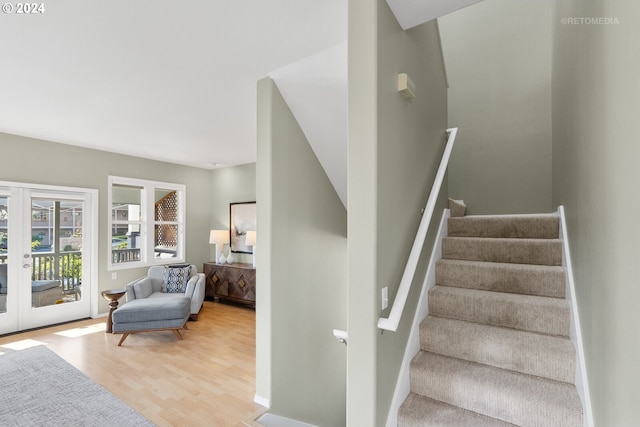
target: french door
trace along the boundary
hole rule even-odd
[[[95,225],[95,207],[97,194],[95,190],[72,189],[59,187],[35,186],[6,183],[0,183],[0,334],[28,329],[87,317],[91,316],[92,304],[92,256],[94,245],[92,238]]]

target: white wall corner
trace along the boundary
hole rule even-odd
[[[442,42],[441,32],[440,29],[439,22],[436,18],[435,24],[436,22],[436,27],[438,39],[438,44],[439,44],[441,60],[442,60],[443,70],[445,81],[447,89],[449,89],[450,88],[448,75],[446,63],[444,53]]]

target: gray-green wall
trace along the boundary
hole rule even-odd
[[[211,195],[211,229],[230,229],[230,203],[247,202],[256,201],[256,163],[251,163],[244,165],[216,169],[211,172],[211,180],[212,184]],[[253,263],[253,259],[252,255],[246,254],[234,253],[235,262]],[[211,244],[209,259],[215,260],[215,246]],[[226,245],[225,253],[228,254],[228,245]]]
[[[318,426],[337,427],[345,425],[346,363],[346,349],[332,335],[333,328],[346,329],[347,213],[294,117],[271,79],[266,78],[258,82],[258,99],[257,196],[259,249],[257,261],[257,364],[256,387],[258,397],[270,400],[270,412]]]
[[[640,322],[637,315],[640,290],[638,270],[640,231],[639,213],[640,161],[640,79],[640,3],[634,1],[598,0],[565,1],[557,0],[554,18],[553,93],[553,202],[565,206],[576,288],[595,423],[597,427],[622,426],[637,426],[640,421]],[[569,23],[570,18],[609,18],[601,24]]]
[[[406,31],[402,30],[384,0],[369,1],[351,0],[349,4],[349,142],[348,153],[349,307],[348,311],[347,418],[349,426],[385,426],[416,305],[434,235],[430,233],[398,332],[381,334],[376,325],[379,317],[389,313],[381,310],[381,289],[388,285],[391,303],[395,294],[421,218],[420,209],[424,207],[445,145],[447,122],[447,91],[437,26],[433,21]],[[417,98],[410,102],[397,93],[397,76],[407,72],[416,85]],[[446,183],[432,223],[438,222],[446,201]]]
[[[186,260],[199,266],[209,259],[208,231],[211,218],[210,211],[212,197],[210,171],[140,158],[122,155],[35,139],[0,133],[0,154],[2,158],[2,167],[0,171],[0,180],[29,183],[98,189],[99,193],[98,259],[98,289],[103,290],[120,287],[137,277],[144,275],[147,268],[117,270],[117,280],[112,280],[111,273],[107,270],[109,254],[105,245],[101,243],[108,239],[108,217],[110,210],[108,203],[108,176],[111,175],[183,184],[187,185],[186,196]],[[108,312],[108,303],[96,294],[99,305],[99,312]]]
[[[449,193],[453,198],[466,200],[468,214],[521,213],[549,212],[556,209],[551,204],[551,49],[552,28],[551,21],[552,2],[535,0],[485,0],[439,19],[449,83],[449,126],[460,128],[449,167]]]

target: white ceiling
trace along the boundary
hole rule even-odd
[[[250,163],[256,161],[256,83],[268,74],[276,82],[345,206],[347,197],[347,0],[193,0],[189,2],[169,2],[165,0],[59,0],[45,3],[45,13],[32,15],[0,14],[0,132],[8,133],[208,169]],[[479,0],[387,0],[402,27],[408,28],[438,17]]]
[[[205,168],[254,162],[256,157],[256,82],[271,71],[346,41],[347,30],[347,0],[250,0],[240,1],[196,0],[190,2],[103,0],[58,0],[45,3],[45,13],[37,15],[0,14],[0,132],[9,133]]]

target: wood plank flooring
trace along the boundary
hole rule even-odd
[[[121,336],[105,333],[105,318],[87,320],[9,336],[0,337],[0,347],[27,344],[32,340],[42,343],[159,426],[220,427],[236,427],[264,408],[252,402],[255,392],[255,311],[241,306],[205,301],[197,322],[188,322],[188,329],[181,332],[185,340],[179,341],[171,331],[143,333],[130,335],[121,347],[116,346]]]

